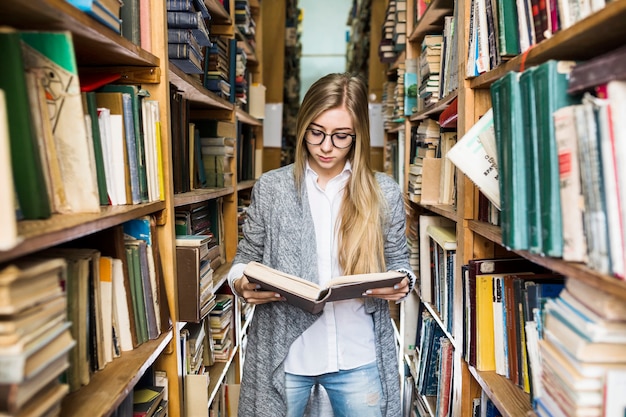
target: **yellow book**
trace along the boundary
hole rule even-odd
[[[492,275],[476,275],[476,335],[477,339],[476,343],[477,347],[476,356],[476,368],[480,371],[495,371],[494,327],[493,316],[492,287]]]

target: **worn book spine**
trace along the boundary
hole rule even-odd
[[[539,149],[539,172],[541,179],[541,206],[543,246],[543,252],[546,256],[561,257],[563,248],[560,192],[558,166],[558,157],[554,135],[554,120],[552,116],[553,112],[560,108],[578,102],[579,98],[570,96],[567,92],[568,76],[575,62],[550,60],[538,66],[533,77],[536,97],[543,97],[535,101],[535,109],[537,116],[537,129]]]
[[[0,66],[0,88],[5,91],[5,95],[11,104],[7,109],[11,155],[16,192],[19,203],[19,214],[26,219],[35,219],[48,218],[51,214],[50,202],[42,169],[41,158],[34,133],[29,109],[28,92],[24,75],[25,71],[19,31],[7,30],[0,31],[0,48],[6,58],[6,65]]]
[[[520,73],[511,71],[492,84],[491,91],[494,119],[494,127],[498,156],[498,165],[501,205],[501,216],[502,244],[506,247],[516,250],[527,250],[529,246],[528,241],[528,203],[525,165],[526,157],[526,137],[524,136],[522,119],[518,116],[522,110],[520,87],[519,81]]]

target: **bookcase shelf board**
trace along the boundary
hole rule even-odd
[[[599,273],[581,263],[565,262],[559,259],[542,256],[525,251],[514,251],[519,255],[537,264],[569,277],[583,281],[593,286],[616,295],[626,300],[626,282],[613,277]],[[468,228],[475,233],[482,236],[495,243],[501,245],[501,233],[499,227],[475,220],[468,220]]]
[[[102,370],[94,374],[88,386],[68,395],[63,402],[63,416],[103,416],[111,414],[128,394],[132,394],[132,390],[142,376],[166,348],[172,339],[172,331],[165,332],[157,339],[146,342],[134,350],[126,352],[119,358],[109,364]],[[117,384],[110,384],[113,379]]]
[[[455,221],[457,220],[457,214],[456,207],[451,205],[434,205],[426,204],[421,206],[426,209],[449,219]]]
[[[26,255],[56,245],[121,224],[131,219],[162,211],[165,207],[165,202],[155,202],[145,204],[121,206],[102,206],[99,213],[63,214],[53,214],[50,218],[42,220],[30,220],[18,222],[18,232],[23,241],[17,246],[9,251],[0,251],[0,263],[16,257]]]
[[[227,195],[232,194],[233,190],[233,187],[227,187],[225,188],[218,188],[196,189],[190,191],[185,193],[177,194],[174,197],[174,206],[178,207],[186,205],[210,200]]]
[[[230,14],[226,10],[219,0],[204,0],[205,3],[211,15],[212,20],[215,24],[228,25],[232,25],[232,20]]]
[[[253,187],[256,182],[256,180],[246,180],[248,181],[243,181],[237,185],[237,190],[240,191],[250,189]]]
[[[213,109],[232,110],[234,105],[227,100],[216,95],[205,88],[200,81],[185,73],[173,64],[169,64],[169,74],[170,82],[177,87],[184,98],[196,104],[200,104]]]
[[[253,126],[262,126],[262,121],[259,120],[252,116],[248,113],[240,108],[237,108],[236,112],[238,121]]]
[[[219,390],[221,384],[226,376],[226,374],[232,363],[234,359],[237,355],[239,350],[239,345],[232,349],[232,350],[227,362],[215,362],[215,364],[210,367],[209,372],[210,379],[208,388],[209,392],[209,405],[213,402]]]
[[[470,372],[480,385],[483,390],[492,398],[496,406],[504,415],[513,416],[522,416],[535,415],[530,405],[530,396],[521,390],[507,378],[497,374],[493,371],[479,372],[473,367],[469,367]],[[507,402],[501,402],[497,400],[500,398],[506,398]]]
[[[415,113],[410,116],[410,121],[417,121],[422,120],[434,115],[441,113],[458,95],[458,91],[455,91],[440,100],[435,104],[419,112]]]
[[[623,23],[626,18],[626,2],[608,2],[604,8],[566,29],[556,32],[552,37],[545,40],[531,48],[525,54],[517,56],[494,70],[480,75],[470,81],[470,87],[474,89],[481,88],[487,88],[495,81],[510,71],[519,71],[522,66],[528,67],[542,63],[549,59],[583,60],[593,57],[622,45],[626,36],[626,27]],[[589,33],[596,33],[601,31],[602,37],[589,36]]]
[[[213,274],[214,288],[218,288],[226,282],[228,273],[232,264],[231,262],[226,262],[216,269]]]
[[[442,21],[443,16],[452,15],[454,4],[454,0],[432,0],[423,15],[418,21],[408,39],[411,42],[415,42],[420,43],[425,35],[429,33],[434,33],[441,32],[443,28]]]
[[[0,3],[0,24],[14,27],[18,29],[39,30],[66,30],[72,32],[74,46],[79,66],[86,65],[99,66],[109,64],[157,67],[160,63],[159,58],[142,49],[128,40],[93,19],[64,0],[35,0],[26,2],[13,2],[9,1]]]

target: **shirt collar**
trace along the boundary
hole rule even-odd
[[[345,178],[351,174],[352,172],[351,162],[347,158],[342,172],[332,179],[330,181]],[[307,158],[305,172],[305,177],[311,176],[315,180],[317,179],[318,175],[311,167],[308,160]]]

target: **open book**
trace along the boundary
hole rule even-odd
[[[327,301],[336,301],[361,297],[363,293],[369,289],[391,287],[401,282],[407,274],[396,271],[350,275],[333,278],[325,287],[299,277],[282,272],[256,262],[249,262],[244,271],[244,274],[250,282],[259,284],[263,290],[274,291],[280,294],[291,304],[315,314],[322,310]]]

